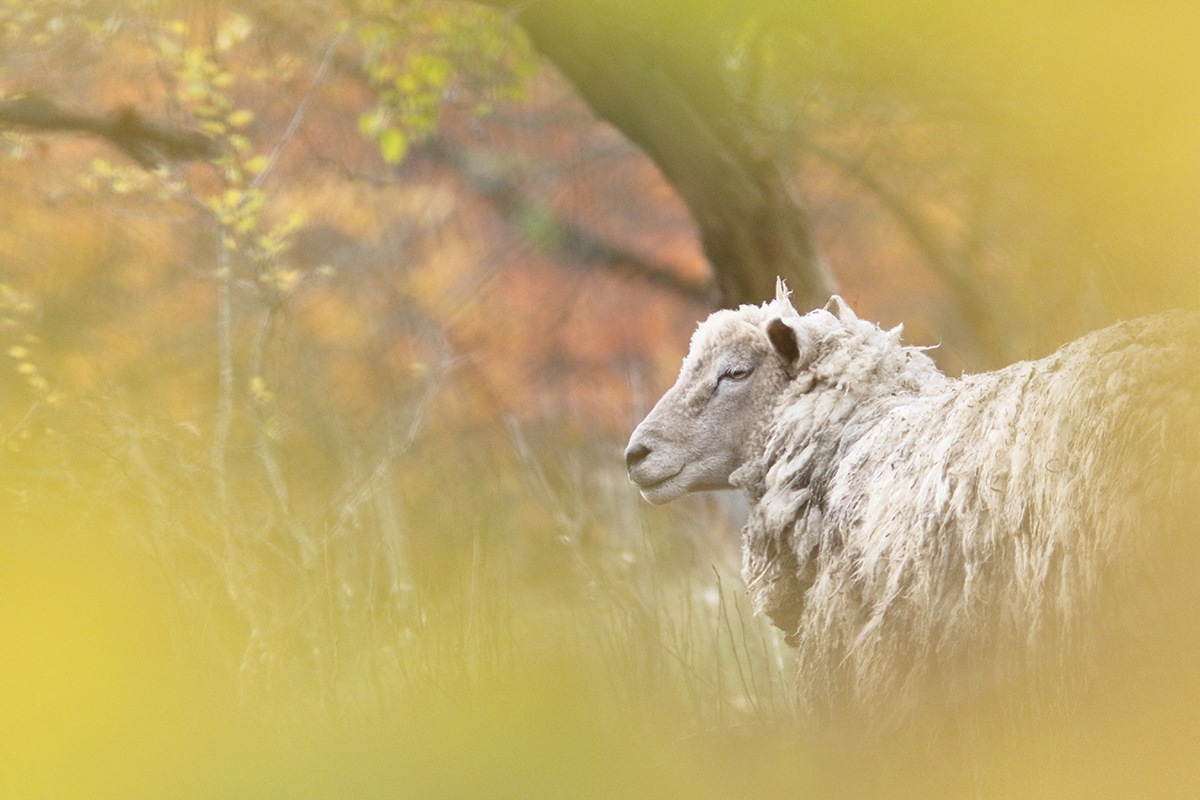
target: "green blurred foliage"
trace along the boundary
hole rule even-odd
[[[519,99],[536,63],[527,42],[518,29],[484,8],[464,4],[416,3],[372,0],[354,5],[354,16],[348,27],[363,46],[362,68],[376,91],[376,106],[358,118],[360,132],[378,141],[384,161],[390,165],[401,163],[411,143],[427,138],[436,128],[444,105],[452,95],[469,102],[473,114],[488,114],[497,99]]]

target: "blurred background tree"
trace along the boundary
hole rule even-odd
[[[1194,48],[1195,16],[1177,3],[1054,6],[1028,3],[817,3],[771,0],[764,3],[588,0],[574,3],[494,3],[510,9],[540,51],[561,70],[591,107],[649,154],[692,212],[722,301],[730,305],[769,298],[776,273],[788,278],[803,305],[816,306],[838,283],[846,267],[832,253],[846,233],[823,218],[818,170],[853,184],[857,201],[881,206],[894,229],[889,237],[917,250],[917,258],[945,288],[980,359],[996,363],[1014,357],[1014,327],[1030,326],[1034,336],[1069,337],[1085,326],[1196,298],[1198,111],[1193,92],[1200,80]],[[1040,331],[1036,318],[1075,318],[1066,326]],[[864,258],[868,276],[882,270]]]
[[[746,609],[737,573],[738,500],[702,496],[665,511],[642,504],[625,480],[619,453],[632,426],[673,380],[694,324],[715,306],[765,300],[782,274],[807,306],[838,290],[862,316],[905,329],[955,375],[1037,355],[1112,320],[1197,301],[1200,242],[1200,21],[1190,4],[875,3],[583,0],[552,2],[5,2],[0,3],[0,338],[9,365],[0,396],[6,546],[12,642],[62,631],[0,678],[0,701],[17,716],[0,742],[36,769],[0,771],[0,781],[23,790],[94,747],[117,713],[129,730],[179,700],[175,684],[143,696],[145,677],[78,679],[84,665],[147,661],[142,638],[88,634],[98,616],[169,631],[164,662],[200,665],[187,678],[272,718],[352,718],[430,698],[470,697],[519,671],[578,674],[588,715],[669,728],[672,737],[788,718],[787,648]],[[46,706],[13,699],[68,687],[55,709],[85,735],[66,747],[68,733],[30,736]],[[146,583],[150,599],[114,591],[69,593],[40,617],[20,614],[69,586],[121,585]],[[129,708],[78,711],[94,693],[118,686]],[[129,608],[158,602],[166,619],[145,620]]]

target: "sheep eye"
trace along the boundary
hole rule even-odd
[[[748,368],[737,368],[727,370],[720,375],[718,382],[725,380],[739,381],[749,377],[754,369]]]

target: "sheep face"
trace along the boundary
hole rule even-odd
[[[761,452],[776,404],[798,364],[810,357],[809,317],[800,318],[783,295],[782,301],[716,312],[697,329],[677,381],[633,433],[625,454],[630,477],[646,500],[660,505],[688,492],[732,488],[737,482],[735,473]],[[813,312],[832,318],[827,311]]]

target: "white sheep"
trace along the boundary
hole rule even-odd
[[[1073,674],[1108,604],[1162,541],[1158,533],[1200,486],[1200,317],[1175,311],[1095,331],[1044,359],[955,380],[943,375],[921,348],[901,345],[900,334],[857,318],[840,298],[801,317],[781,283],[774,302],[715,312],[697,329],[677,382],[635,430],[625,454],[630,477],[648,501],[661,504],[691,491],[738,487],[747,495],[752,511],[743,532],[744,576],[753,602],[797,647],[799,692],[811,711],[853,707],[903,715],[931,697],[955,699],[1053,673],[1058,681]]]

